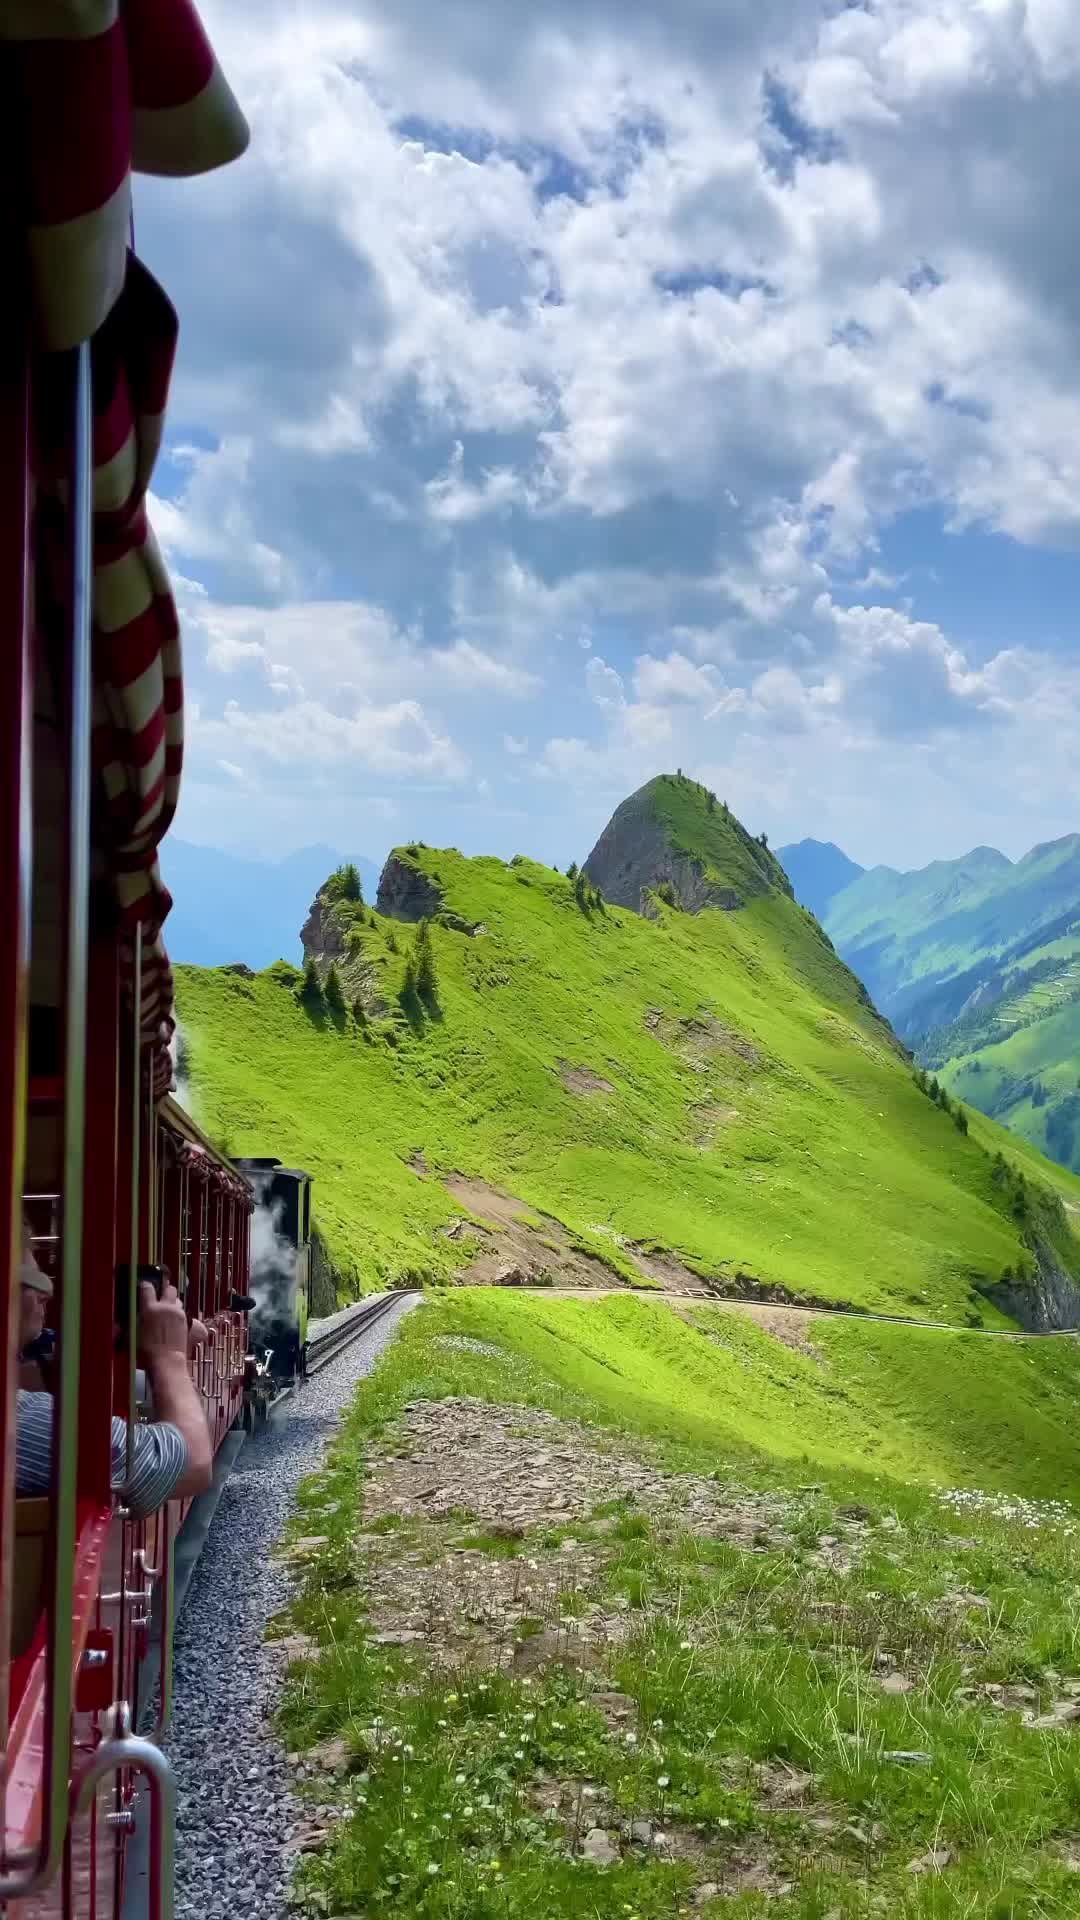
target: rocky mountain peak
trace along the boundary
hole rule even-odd
[[[380,877],[376,903],[379,913],[398,920],[414,922],[433,917],[443,906],[443,891],[423,870],[406,850],[394,849],[387,858]]]
[[[680,773],[654,778],[620,804],[584,864],[589,877],[611,902],[640,912],[648,909],[650,895],[657,894],[692,914],[708,907],[735,912],[750,899],[772,891],[792,895],[791,883],[764,840],[752,837],[725,804],[701,784]]]

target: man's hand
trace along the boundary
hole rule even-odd
[[[151,1284],[144,1282],[139,1285],[137,1332],[139,1355],[152,1381],[156,1419],[176,1425],[183,1436],[188,1452],[188,1468],[175,1490],[176,1497],[184,1498],[201,1493],[211,1484],[213,1465],[212,1446],[203,1403],[188,1372],[188,1325],[185,1310],[174,1285],[164,1284],[159,1300]]]
[[[206,1325],[199,1318],[192,1318],[188,1330],[188,1352],[189,1358],[193,1358],[199,1349],[207,1343],[209,1335]]]
[[[138,1352],[143,1364],[151,1374],[160,1363],[177,1358],[186,1363],[188,1348],[188,1329],[185,1311],[175,1287],[170,1284],[164,1285],[159,1300],[151,1283],[143,1281],[139,1284],[137,1330]]]

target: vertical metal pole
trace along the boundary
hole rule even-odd
[[[137,921],[134,934],[132,976],[132,1112],[130,1247],[128,1269],[127,1334],[128,1372],[126,1478],[130,1483],[134,1470],[137,1339],[137,1272],[139,1261],[141,1127],[142,1109],[141,997],[142,977],[142,923]]]
[[[11,1359],[16,1343],[17,1272],[21,1254],[21,1217],[26,1116],[26,1047],[31,917],[33,765],[32,724],[33,664],[31,641],[28,536],[30,509],[29,446],[29,372],[19,288],[11,290],[0,326],[0,625],[5,637],[0,664],[0,884],[7,937],[0,946],[0,1257],[4,1264],[0,1288],[0,1712],[0,1810],[6,1781],[10,1618],[13,1564],[16,1381]]]
[[[79,1389],[83,1258],[86,1014],[90,864],[90,805],[93,429],[90,344],[78,347],[75,380],[74,465],[70,495],[71,539],[67,904],[65,970],[63,1160],[61,1226],[61,1297],[58,1329],[52,1476],[54,1559],[48,1621],[49,1707],[46,1790],[49,1812],[42,1842],[41,1875],[53,1872],[67,1824],[72,1700],[71,1628],[73,1612],[77,1490]]]
[[[22,1897],[48,1882],[59,1864],[68,1818],[72,1692],[71,1624],[73,1612],[78,1456],[78,1405],[81,1321],[86,998],[89,873],[91,684],[93,426],[90,346],[84,342],[75,353],[73,464],[70,492],[70,540],[68,686],[68,851],[64,975],[64,1083],[61,1278],[54,1407],[46,1645],[47,1705],[42,1833],[28,1872],[0,1879],[0,1901]]]
[[[203,1291],[205,1267],[203,1252],[203,1240],[206,1205],[206,1180],[192,1171],[189,1183],[189,1247],[187,1304],[194,1317],[201,1318],[203,1307]]]
[[[0,1349],[4,1367],[0,1382],[0,1437],[5,1471],[0,1489],[0,1595],[4,1596],[0,1624],[0,1752],[7,1747],[8,1605],[11,1594],[12,1497],[15,1420],[14,1375],[8,1360],[15,1347],[16,1275],[21,1255],[21,1219],[26,1111],[26,1026],[30,957],[33,769],[32,732],[32,666],[28,539],[30,504],[28,416],[29,370],[18,294],[10,302],[0,333],[3,373],[0,391],[0,619],[5,636],[0,717],[3,761],[0,788],[0,873],[8,938],[0,946],[0,1099],[0,1254],[5,1264],[0,1297]]]
[[[111,1412],[112,1396],[117,1247],[117,1184],[120,1161],[118,1135],[119,1093],[119,953],[115,930],[96,933],[91,926],[88,971],[88,1001],[93,1013],[87,1031],[86,1101],[91,1120],[86,1138],[83,1290],[84,1304],[81,1379],[80,1443],[80,1490],[105,1507],[109,1504],[111,1477],[111,1428],[102,1415],[102,1382],[108,1381]]]

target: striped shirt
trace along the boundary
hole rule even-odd
[[[132,1480],[127,1480],[127,1424],[121,1417],[113,1417],[111,1437],[111,1484],[136,1519],[147,1517],[171,1497],[188,1464],[188,1447],[178,1427],[163,1421],[135,1427]],[[47,1393],[19,1390],[17,1398],[16,1490],[19,1495],[41,1495],[49,1493],[52,1450],[53,1398]]]

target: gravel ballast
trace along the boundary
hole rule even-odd
[[[287,1602],[288,1573],[270,1554],[287,1521],[298,1482],[317,1467],[325,1445],[359,1381],[370,1373],[411,1301],[405,1300],[316,1375],[244,1446],[224,1492],[174,1634],[174,1703],[166,1749],[175,1772],[177,1792],[175,1910],[178,1920],[233,1920],[236,1914],[283,1914],[290,1861],[288,1834],[301,1817],[272,1721],[280,1688],[281,1657],[263,1638],[268,1620]]]

